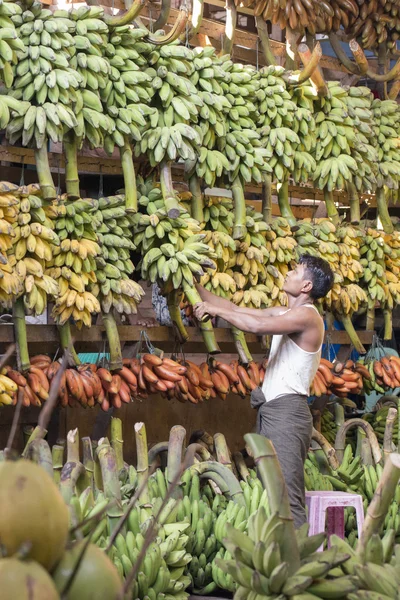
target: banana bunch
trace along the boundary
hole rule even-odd
[[[321,432],[328,441],[329,443],[333,444],[335,440],[338,427],[334,417],[331,411],[326,409],[322,412],[321,419]]]
[[[383,405],[374,413],[370,413],[364,416],[364,417],[369,423],[373,428],[379,442],[383,444],[384,432],[385,434],[386,423],[390,406],[388,405]],[[393,440],[395,443],[398,439],[399,432],[398,421],[396,420],[393,425]]]
[[[65,202],[65,198],[61,198],[61,201],[52,208],[56,216],[55,225],[61,245],[53,250],[53,258],[48,264],[46,273],[58,282],[59,292],[53,311],[54,318],[59,325],[65,324],[71,316],[79,327],[85,326],[90,327],[92,315],[100,311],[100,304],[96,297],[88,291],[89,285],[97,283],[96,272],[97,268],[96,257],[101,254],[101,249],[97,241],[97,236],[93,228],[94,224],[92,214],[98,209],[98,202],[92,198],[81,199],[71,202]]]
[[[20,195],[22,190],[17,185],[4,181],[0,182],[0,303],[2,307],[10,309],[15,299],[21,292],[23,283],[15,268],[11,263],[12,255],[12,250],[16,240],[16,232],[15,230],[18,226],[18,216],[21,199]]]
[[[303,94],[307,87],[299,86],[290,92],[283,77],[284,71],[283,67],[275,66],[271,66],[260,69],[260,88],[257,93],[259,117],[258,124],[260,131],[262,144],[268,151],[270,160],[268,161],[274,172],[274,178],[280,183],[291,173],[296,181],[308,181],[310,174],[315,168],[315,162],[310,153],[313,142],[313,133],[315,126],[312,116],[312,102]]]
[[[358,18],[354,6],[352,11],[355,18],[351,18],[349,23],[344,25],[347,29],[346,33],[353,37],[357,37],[363,48],[368,49],[376,49],[381,43],[390,51],[396,47],[396,42],[398,38],[399,19],[397,13],[397,6],[395,2],[383,2],[379,0],[373,2],[360,5]],[[352,0],[351,4],[357,6],[355,2]],[[346,20],[341,20],[345,24]]]
[[[303,0],[300,2],[289,0],[278,5],[274,4],[272,0],[248,0],[245,7],[252,7],[256,16],[262,16],[265,21],[270,21],[274,24],[278,24],[284,30],[289,22],[291,29],[298,30],[302,30],[305,26],[311,32],[315,34],[321,22],[324,23],[326,19],[334,14],[331,6],[329,2],[322,2],[322,4],[312,0]],[[235,1],[235,4],[239,7],[240,3]]]
[[[220,297],[228,299],[231,299],[233,294],[235,294],[236,290],[236,283],[234,278],[230,275],[226,273],[215,271],[211,273],[207,273],[201,278],[200,282],[203,287]]]
[[[81,144],[85,138],[92,148],[104,147],[104,136],[112,134],[115,128],[114,120],[108,114],[104,114],[100,94],[106,87],[109,81],[111,66],[104,53],[108,39],[108,27],[102,18],[105,10],[99,6],[92,6],[84,5],[77,8],[72,8],[69,12],[69,17],[75,25],[72,34],[74,51],[70,61],[70,67],[78,73],[80,80],[80,88],[76,93],[74,109],[77,124],[74,128],[74,132]]]
[[[136,270],[130,258],[130,251],[134,249],[132,241],[132,219],[131,214],[126,212],[125,205],[125,198],[122,194],[99,199],[97,211],[93,215],[93,221],[101,250],[100,254],[95,257],[97,282],[91,288],[92,294],[99,299],[103,312],[108,313],[113,307],[119,314],[136,314],[138,305],[144,294],[143,288],[129,277]]]
[[[149,106],[155,90],[152,86],[152,69],[148,68],[146,58],[142,55],[145,50],[148,54],[152,49],[152,45],[145,42],[142,39],[146,32],[142,29],[133,29],[128,25],[110,29],[106,38],[105,54],[110,66],[110,74],[108,82],[105,87],[100,90],[101,99],[106,110],[115,123],[115,128],[112,134],[106,136],[104,145],[108,154],[112,154],[115,144],[122,149],[127,139],[140,143],[141,137],[141,131],[147,124],[149,118],[152,127],[156,127],[158,122],[158,110]]]
[[[184,287],[193,286],[195,279],[199,280],[205,274],[203,269],[216,268],[215,262],[210,259],[216,257],[204,242],[205,234],[201,232],[198,222],[190,217],[189,213],[182,209],[181,215],[176,219],[171,219],[167,217],[161,191],[157,188],[153,188],[148,192],[148,196],[142,196],[139,201],[139,206],[145,208],[146,212],[142,214],[138,213],[133,216],[134,231],[133,242],[142,255],[141,267],[142,277],[153,282],[158,281],[162,289],[171,291],[179,289],[183,285]]]
[[[204,216],[205,228],[215,232],[221,232],[231,237],[234,223],[233,212],[233,204],[231,199],[206,195],[204,197]]]
[[[30,107],[30,103],[17,100],[9,95],[0,95],[0,129],[6,129],[11,119],[15,117],[24,117],[25,114]]]
[[[304,471],[305,489],[308,491],[332,491],[334,488],[328,476],[320,472],[320,467],[316,461],[311,453],[309,453],[309,457],[305,460],[304,467]]]
[[[55,142],[62,140],[62,130],[65,125],[69,129],[78,126],[73,105],[77,100],[77,91],[82,83],[82,76],[69,64],[76,51],[73,34],[75,30],[75,23],[69,16],[68,12],[64,10],[51,11],[42,7],[41,3],[35,2],[21,14],[11,18],[15,21],[17,34],[26,48],[24,53],[14,66],[14,79],[10,94],[15,98],[30,102],[32,105],[24,116],[11,119],[7,129],[7,135],[12,145],[22,137],[22,145],[27,145],[32,142],[39,149],[44,146],[48,136]]]
[[[335,81],[327,82],[330,95],[325,98],[320,98],[316,105],[315,121],[316,125],[316,144],[314,152],[314,157],[317,165],[312,178],[320,190],[324,188],[330,193],[335,189],[343,189],[347,181],[353,181],[358,169],[357,161],[352,157],[352,149],[356,142],[356,137],[354,119],[349,116],[346,100],[349,93]]]
[[[400,283],[399,279],[400,273],[400,241],[398,232],[395,231],[391,234],[384,234],[385,266],[386,270],[387,286],[386,305],[391,310],[398,304],[400,303]]]
[[[164,160],[173,161],[180,159],[194,161],[198,155],[202,140],[199,128],[193,126],[197,121],[199,110],[203,104],[196,87],[189,79],[195,69],[193,63],[195,55],[193,50],[174,42],[160,47],[155,47],[147,56],[151,74],[143,73],[148,76],[155,91],[151,101],[151,107],[156,108],[158,112],[151,115],[150,121],[144,129],[141,141],[136,143],[135,149],[136,155],[147,154],[151,165],[155,166]]]
[[[365,235],[359,238],[360,252],[361,258],[360,262],[363,267],[362,283],[367,292],[369,303],[374,303],[379,300],[384,306],[386,299],[387,282],[385,259],[385,251],[390,256],[391,250],[385,243],[383,236],[380,232],[370,227],[366,228]]]
[[[3,1],[0,8],[0,79],[8,90],[12,86],[14,77],[13,64],[24,55],[26,49],[15,28],[16,21],[22,21],[22,16],[23,10],[20,5],[12,1]]]
[[[43,313],[47,305],[48,297],[52,300],[58,297],[58,285],[55,279],[46,273],[46,269],[53,259],[53,255],[60,243],[58,236],[54,230],[54,221],[47,216],[44,210],[39,185],[34,184],[20,188],[20,201],[17,207],[17,218],[13,226],[15,234],[13,248],[9,252],[10,265],[14,268],[21,281],[24,298],[25,309],[30,314],[39,315]]]
[[[287,598],[304,594],[311,594],[316,597],[326,598],[326,594],[342,597],[357,590],[357,580],[349,576],[335,577],[327,574],[343,562],[344,556],[334,547],[322,552],[315,552],[323,540],[320,535],[307,537],[308,527],[302,528],[296,532],[302,562],[296,573],[289,575],[289,562],[282,561],[281,552],[282,537],[279,517],[275,515],[269,516],[263,505],[248,520],[248,536],[235,527],[228,526],[224,544],[234,560],[216,559],[217,564],[225,573],[229,574],[237,585],[235,599],[245,599],[254,595],[271,598]]]
[[[377,140],[377,165],[378,169],[377,184],[380,187],[386,186],[390,189],[398,189],[399,185],[400,171],[399,163],[400,157],[400,152],[398,138],[398,134],[400,126],[400,112],[397,102],[392,100],[383,100],[375,99],[372,104],[375,128],[374,134]]]

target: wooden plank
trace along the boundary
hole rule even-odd
[[[34,352],[39,350],[49,352],[55,351],[59,344],[59,335],[55,325],[27,325],[27,332],[28,342]],[[97,352],[101,351],[106,340],[106,335],[103,326],[93,326],[88,329],[78,330],[72,326],[72,335],[76,349],[80,351],[88,351]],[[167,352],[174,351],[174,336],[172,328],[161,326],[146,330],[150,340],[153,344]],[[205,353],[205,348],[200,330],[194,327],[188,327],[189,341],[184,345],[185,351],[193,353]],[[230,328],[214,328],[216,339],[223,353],[234,351],[233,337]],[[142,328],[138,326],[119,326],[118,330],[121,343],[136,343],[139,339]],[[14,342],[14,329],[12,325],[3,325],[0,329],[0,347],[2,351],[10,344]],[[347,344],[351,341],[345,331],[331,331],[330,336],[331,342],[337,344]],[[260,352],[261,343],[259,337],[254,334],[245,334],[251,352]],[[373,331],[359,331],[359,336],[362,343],[367,345],[372,343]]]

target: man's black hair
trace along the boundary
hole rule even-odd
[[[304,265],[306,272],[312,283],[312,288],[310,292],[311,298],[316,299],[322,298],[329,292],[333,285],[334,281],[334,275],[329,263],[329,262],[321,258],[307,254],[303,254],[300,258],[299,263]]]

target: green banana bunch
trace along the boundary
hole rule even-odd
[[[321,432],[330,444],[334,444],[338,427],[335,419],[331,411],[326,409],[322,412],[321,419]]]
[[[31,106],[24,116],[11,119],[7,129],[7,136],[12,144],[21,138],[24,146],[32,143],[38,150],[44,146],[48,137],[55,142],[62,140],[63,126],[72,129],[78,125],[72,105],[77,101],[77,91],[82,83],[82,77],[70,64],[76,50],[73,35],[76,26],[66,10],[53,11],[42,7],[41,3],[35,1],[28,10],[11,18],[16,24],[17,35],[25,47],[25,52],[19,58],[13,67],[14,79],[10,93],[16,99],[31,102]]]
[[[138,305],[144,294],[142,287],[137,283],[129,278],[136,268],[130,258],[130,251],[135,248],[132,242],[132,215],[126,212],[125,205],[125,198],[122,194],[99,199],[97,211],[92,214],[93,222],[101,249],[101,253],[96,258],[96,274],[97,282],[91,288],[92,295],[100,299],[101,309],[108,314],[113,307],[119,314],[136,314]]]
[[[39,185],[32,184],[21,189],[20,203],[16,208],[18,215],[13,227],[14,231],[13,248],[9,250],[9,260],[10,264],[20,278],[25,307],[28,314],[39,315],[43,313],[47,305],[48,297],[53,301],[58,295],[59,291],[57,281],[45,272],[53,258],[53,252],[60,244],[60,240],[54,230],[54,221],[48,217],[42,207],[42,202]]]
[[[67,202],[62,198],[60,203],[54,206],[54,210],[57,216],[55,222],[55,228],[61,243],[53,251],[53,258],[47,265],[46,274],[57,280],[59,288],[59,296],[56,301],[53,311],[54,318],[58,324],[63,325],[71,317],[75,320],[78,327],[91,325],[92,315],[100,311],[100,305],[97,299],[89,290],[90,285],[97,282],[96,274],[97,266],[95,259],[101,252],[91,215],[98,209],[98,201],[90,198]]]
[[[367,227],[363,236],[359,238],[360,252],[361,258],[360,263],[363,267],[362,285],[366,289],[369,301],[369,304],[375,303],[376,299],[384,305],[386,298],[385,287],[387,284],[387,279],[385,267],[385,254],[391,257],[391,248],[386,244],[382,233],[370,227]]]
[[[312,148],[315,143],[316,133],[316,126],[314,116],[314,103],[316,98],[314,89],[306,83],[295,86],[290,86],[288,90],[292,100],[296,104],[296,109],[294,113],[294,120],[290,126],[296,133],[300,141],[294,152],[294,163],[295,167],[291,175],[296,182],[308,183],[316,167],[316,163],[312,153]]]
[[[0,95],[0,129],[6,129],[11,119],[16,118],[23,118],[30,107],[30,103],[17,100],[9,95]]]
[[[383,100],[375,99],[372,104],[374,120],[374,131],[377,141],[377,165],[378,169],[377,182],[378,187],[385,185],[391,189],[398,189],[399,185],[400,171],[398,164],[400,157],[398,142],[398,133],[400,125],[400,114],[397,102],[390,100]]]
[[[14,78],[13,64],[24,55],[26,49],[15,28],[18,23],[22,24],[22,16],[23,10],[21,6],[15,2],[6,0],[1,3],[0,10],[0,81],[2,81],[7,89],[11,88]]]

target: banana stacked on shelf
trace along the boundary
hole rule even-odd
[[[92,316],[100,311],[100,305],[98,300],[89,290],[89,286],[96,283],[96,257],[102,252],[97,240],[97,236],[94,229],[93,214],[98,209],[98,201],[90,198],[80,199],[72,202],[63,197],[49,209],[55,214],[55,228],[61,243],[53,251],[53,258],[47,265],[46,274],[57,281],[59,288],[59,296],[52,311],[57,324],[64,325],[71,316],[76,323],[77,327],[91,326]]]
[[[143,288],[129,277],[134,272],[135,267],[130,257],[130,251],[135,249],[132,239],[133,235],[132,215],[126,212],[125,205],[125,196],[121,194],[113,196],[100,198],[98,202],[98,209],[93,215],[93,220],[102,254],[96,256],[96,274],[97,282],[91,286],[91,291],[94,296],[100,299],[101,309],[108,314],[113,307],[119,314],[136,314],[138,305],[144,294]]]
[[[9,253],[9,260],[10,264],[20,278],[23,294],[25,308],[28,314],[41,315],[47,307],[48,299],[52,301],[57,298],[59,291],[57,281],[45,272],[53,259],[54,253],[60,245],[60,240],[54,229],[54,220],[48,217],[44,209],[39,185],[32,184],[27,186],[23,186],[19,189],[20,199],[19,203],[16,207],[18,217],[13,225],[15,235],[13,246]]]
[[[23,57],[26,50],[25,46],[15,29],[15,23],[22,20],[22,15],[23,9],[17,2],[4,0],[0,7],[0,26],[1,30],[0,43],[0,81],[3,81],[6,88],[11,88],[14,78],[13,64],[15,60]]]
[[[15,76],[10,94],[15,98],[31,102],[31,106],[24,117],[16,117],[11,120],[7,129],[7,135],[12,145],[22,137],[22,145],[34,144],[37,149],[44,147],[48,137],[56,142],[62,140],[64,126],[70,129],[78,126],[73,106],[77,99],[77,91],[82,83],[82,76],[69,64],[76,51],[73,34],[75,30],[75,23],[69,16],[68,11],[60,10],[52,11],[44,7],[38,2],[33,2],[27,10],[11,18],[16,24],[17,35],[25,46],[25,51],[13,67]]]

